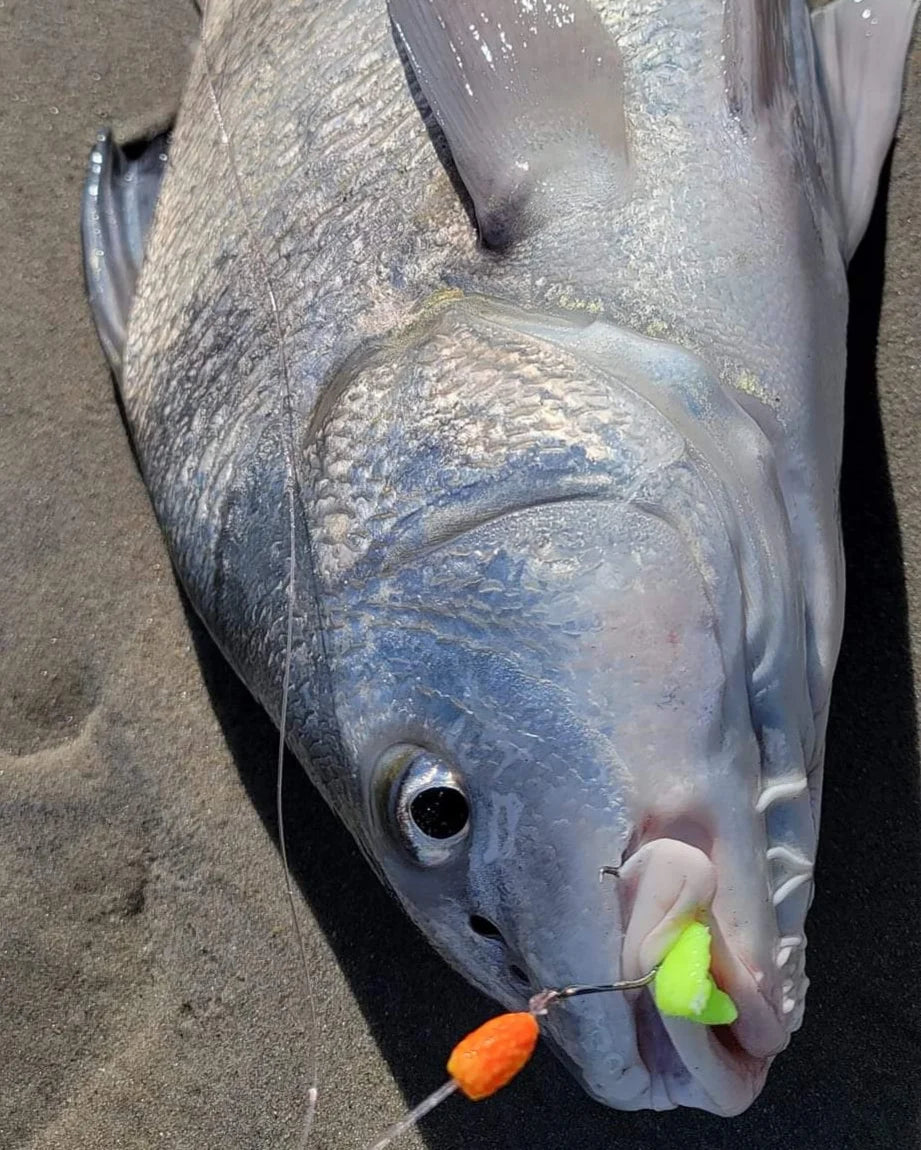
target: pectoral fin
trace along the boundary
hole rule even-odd
[[[116,377],[120,377],[129,314],[147,237],[167,160],[168,134],[164,133],[137,147],[122,149],[113,142],[109,132],[101,133],[91,154],[89,170],[83,193],[81,224],[85,275],[91,310],[104,351]]]
[[[836,0],[812,14],[820,77],[824,89],[834,143],[836,180],[843,214],[846,256],[851,257],[864,233],[874,204],[880,172],[891,142],[899,112],[905,61],[919,0]]]
[[[457,169],[474,202],[480,228],[487,242],[509,239],[553,214],[584,205],[600,194],[608,202],[623,189],[627,164],[623,102],[623,68],[617,44],[588,0],[388,0],[391,16],[424,96],[447,138]]]

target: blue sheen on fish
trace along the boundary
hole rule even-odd
[[[657,964],[692,917],[711,929],[713,979],[739,1008],[730,1039],[682,1017],[659,1016],[649,993],[573,997],[547,1015],[547,1035],[591,1096],[620,1109],[696,1107],[731,1116],[749,1107],[804,1012],[805,917],[812,895],[826,721],[844,610],[838,506],[847,312],[846,263],[864,231],[895,121],[916,0],[837,0],[814,13],[800,0],[311,0],[210,1],[201,44],[171,142],[125,154],[103,135],[95,148],[82,216],[89,293],[154,505],[188,596],[242,679],[278,722],[292,630],[285,738],[412,918],[452,965],[511,1011],[541,988],[636,979]],[[618,866],[619,878],[598,883],[601,867]]]

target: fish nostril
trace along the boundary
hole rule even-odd
[[[509,972],[513,979],[524,986],[530,987],[530,979],[524,970],[519,966],[515,964],[510,964],[508,968]]]
[[[482,937],[503,942],[505,942],[499,928],[489,920],[482,916],[478,915],[471,915],[469,921],[469,925],[474,932]]]

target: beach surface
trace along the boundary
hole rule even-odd
[[[358,1150],[440,1082],[451,1044],[494,1010],[436,957],[379,885],[346,835],[291,762],[285,804],[298,905],[316,1005],[315,1023],[285,895],[274,810],[276,732],[221,659],[182,599],[134,460],[84,298],[78,228],[81,184],[96,129],[111,123],[122,140],[165,122],[176,108],[195,45],[198,21],[189,0],[127,5],[116,0],[5,0],[0,3],[0,1067],[0,1147],[8,1150],[106,1150],[162,1147],[251,1150],[298,1146],[314,1059],[320,1076],[315,1150]],[[843,502],[849,577],[847,628],[830,727],[818,892],[810,921],[810,987],[804,1027],[774,1067],[763,1097],[747,1114],[730,1122],[691,1112],[625,1115],[593,1104],[546,1051],[501,1096],[476,1106],[454,1098],[400,1145],[434,1150],[675,1150],[902,1149],[921,1146],[921,811],[914,664],[921,654],[921,47],[916,39],[899,139],[871,231],[855,263]]]

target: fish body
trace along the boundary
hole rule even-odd
[[[878,8],[841,0],[813,18],[800,0],[573,0],[535,5],[523,0],[346,0],[336,3],[210,0],[195,65],[172,139],[134,167],[105,139],[94,153],[84,219],[89,289],[147,483],[182,583],[228,660],[278,722],[292,631],[286,738],[319,788],[432,943],[475,984],[514,1010],[537,988],[639,977],[658,961],[682,924],[703,915],[713,931],[714,977],[740,1009],[728,1040],[686,1019],[660,1018],[647,994],[572,1000],[547,1020],[556,1048],[595,1098],[624,1109],[690,1105],[732,1115],[750,1104],[803,1013],[805,916],[812,896],[826,719],[844,609],[838,509],[849,257],[866,223],[898,108],[898,79],[916,5],[896,0]],[[597,881],[604,865],[620,866],[617,880]]]

